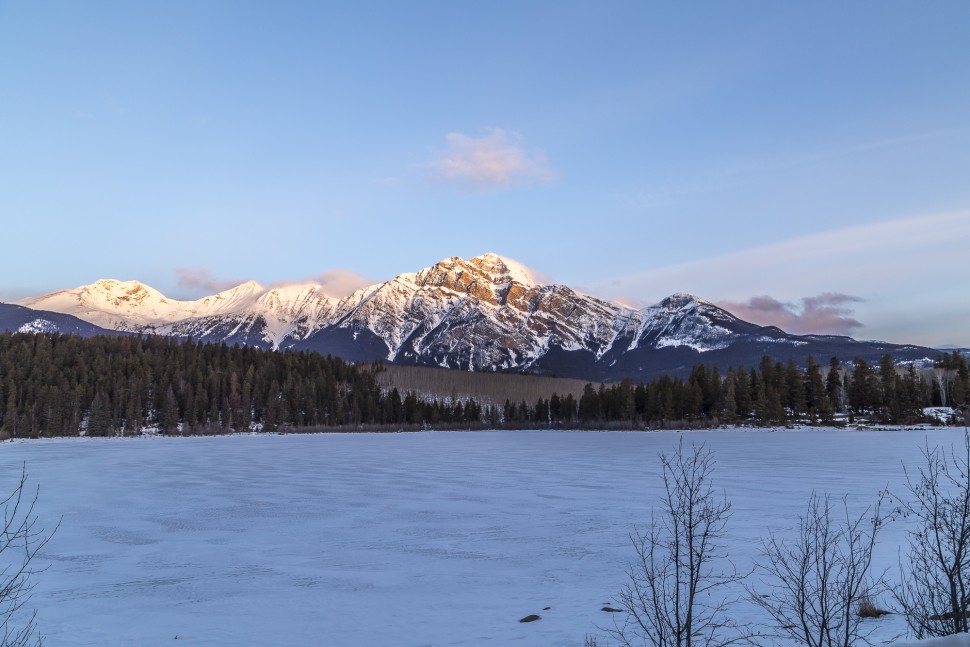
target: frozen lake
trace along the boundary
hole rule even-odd
[[[765,530],[791,527],[812,490],[850,496],[852,505],[867,505],[884,486],[901,491],[901,462],[918,465],[921,445],[960,443],[963,431],[812,431],[630,432],[492,432],[38,441],[0,445],[0,485],[6,494],[25,460],[32,483],[42,486],[38,510],[44,522],[64,521],[43,555],[49,570],[38,578],[34,601],[46,645],[173,644],[220,645],[478,645],[581,646],[584,635],[612,622],[599,608],[614,600],[633,552],[627,536],[635,524],[645,523],[659,491],[657,451],[669,451],[680,438],[709,444],[717,456],[716,483],[735,505],[730,529],[732,557],[742,566],[753,557]],[[881,536],[879,562],[894,567],[903,529],[894,523]],[[898,617],[879,621],[879,636],[887,638],[903,629]],[[522,625],[517,620],[535,612],[542,620]]]

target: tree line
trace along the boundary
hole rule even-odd
[[[369,425],[527,427],[572,425],[585,426],[618,425],[640,427],[707,426],[721,424],[782,424],[794,421],[831,423],[839,413],[890,423],[919,422],[925,406],[965,406],[970,398],[970,372],[966,358],[956,352],[943,355],[933,368],[897,367],[887,354],[877,366],[858,358],[847,366],[834,357],[825,368],[809,357],[804,368],[791,361],[781,364],[765,356],[757,367],[726,369],[697,364],[687,378],[662,377],[647,383],[586,384],[578,398],[572,393],[497,403],[472,397],[404,391],[390,384],[381,364],[356,364],[306,351],[271,351],[163,337],[80,337],[56,334],[4,333],[0,335],[0,438],[53,436],[138,434],[147,428],[163,433],[202,434],[234,431],[323,428]]]
[[[876,366],[858,357],[848,366],[833,356],[825,369],[809,356],[803,368],[791,360],[783,364],[765,356],[756,368],[730,368],[723,374],[716,367],[696,365],[686,379],[663,377],[648,383],[634,384],[629,380],[596,388],[588,383],[579,399],[575,417],[582,424],[625,422],[640,426],[742,424],[785,424],[790,422],[831,423],[837,414],[847,414],[850,421],[859,416],[882,423],[895,424],[921,422],[924,408],[934,406],[965,406],[970,400],[970,373],[967,358],[955,352],[941,356],[934,367],[918,369],[912,363],[904,368],[897,367],[890,355],[885,355]],[[533,407],[540,419],[548,413],[557,422],[552,404],[540,401]],[[561,420],[568,423],[573,412],[566,412]]]
[[[420,399],[412,393],[401,395],[397,389],[382,389],[375,376],[383,369],[379,364],[354,365],[340,359],[311,352],[284,351],[274,352],[223,344],[208,344],[163,337],[81,337],[56,334],[0,333],[0,438],[90,435],[95,436],[140,434],[145,428],[168,434],[200,434],[252,430],[274,431],[283,428],[337,427],[366,424],[457,424],[489,417],[475,400]]]

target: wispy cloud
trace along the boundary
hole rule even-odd
[[[642,308],[647,304],[643,304],[642,300],[624,295],[616,295],[612,297],[612,301],[630,308],[638,309]]]
[[[275,288],[298,284],[313,283],[319,284],[326,295],[339,298],[350,295],[360,289],[376,283],[377,282],[366,278],[350,270],[342,269],[333,269],[300,281],[282,281],[271,284],[269,288]]]
[[[613,199],[624,208],[648,210],[660,210],[704,194],[720,192],[748,186],[760,186],[769,178],[804,173],[806,168],[817,167],[833,168],[836,163],[865,164],[865,159],[892,151],[901,154],[909,147],[915,147],[927,142],[964,135],[968,128],[953,128],[942,130],[920,131],[887,138],[860,140],[847,145],[823,147],[812,150],[748,159],[736,159],[723,166],[708,168],[700,167],[687,176],[654,177],[645,183],[641,181],[633,188],[617,193]]]
[[[522,272],[534,282],[540,285],[551,285],[555,283],[553,276],[544,271],[532,266],[526,264],[512,257],[494,252],[490,252],[499,257],[509,268],[513,270],[517,269]]]
[[[209,269],[203,267],[191,268],[181,268],[174,268],[178,278],[178,283],[179,287],[193,291],[214,292],[218,292],[232,288],[244,282],[244,280],[221,280],[214,277]]]
[[[645,303],[653,303],[676,291],[687,291],[712,301],[744,303],[754,294],[767,294],[783,302],[791,302],[799,314],[805,306],[800,295],[834,293],[859,295],[866,300],[855,304],[853,316],[864,323],[865,337],[911,344],[964,343],[970,312],[965,283],[952,278],[967,264],[967,251],[970,247],[970,212],[959,211],[876,222],[820,232],[678,264],[652,268],[639,273],[605,279],[590,288],[591,293],[610,298],[616,295],[634,295]]]
[[[545,152],[537,148],[529,149],[524,146],[521,136],[495,127],[479,137],[453,132],[446,135],[447,147],[429,165],[436,180],[455,184],[476,190],[491,190],[516,186],[546,184],[554,181],[558,175],[549,165]]]
[[[337,298],[348,296],[357,290],[377,283],[350,270],[344,269],[333,269],[300,280],[282,281],[277,281],[270,284],[269,289],[295,285],[318,284],[326,295]],[[246,281],[241,279],[223,280],[216,278],[209,269],[202,267],[194,268],[175,268],[179,287],[195,293],[209,294],[223,291],[238,286]]]
[[[752,297],[746,301],[721,301],[717,304],[744,320],[763,325],[773,325],[793,334],[826,334],[849,335],[855,330],[863,327],[863,323],[850,316],[854,311],[848,304],[863,302],[863,298],[840,293],[828,292],[811,297],[802,297],[800,306],[790,302],[784,302],[766,295]]]
[[[687,290],[708,298],[743,300],[753,293],[792,295],[830,291],[826,286],[840,286],[837,291],[866,295],[891,288],[918,286],[925,291],[940,285],[953,285],[937,280],[942,269],[958,267],[965,260],[967,247],[970,243],[970,212],[955,212],[878,222],[815,233],[766,245],[733,251],[722,255],[654,268],[638,273],[610,278],[594,288],[603,293],[618,294],[638,294],[650,302],[662,298],[672,290]]]

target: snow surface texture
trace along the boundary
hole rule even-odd
[[[180,645],[329,645],[380,646],[469,645],[582,646],[584,635],[613,622],[603,604],[614,604],[632,553],[627,533],[646,522],[659,496],[657,451],[669,451],[679,439],[708,443],[716,455],[716,483],[734,504],[729,540],[731,558],[744,569],[768,528],[784,533],[803,510],[812,489],[850,497],[849,505],[858,512],[885,486],[901,492],[901,462],[916,465],[923,442],[948,445],[961,439],[957,432],[874,432],[816,430],[779,432],[743,431],[674,433],[508,432],[256,436],[174,439],[61,440],[8,443],[0,447],[0,491],[6,490],[25,461],[31,482],[41,487],[37,511],[49,526],[63,516],[61,527],[42,555],[50,569],[38,577],[34,602],[47,645],[170,645],[177,635]],[[895,568],[904,528],[895,522],[882,535],[875,568]],[[906,631],[899,615],[875,621],[877,645]],[[754,625],[763,621],[754,608],[741,606],[735,616]],[[538,613],[540,621],[521,625],[519,618]]]
[[[970,634],[961,634],[942,638],[930,639],[922,641],[906,642],[893,644],[897,647],[970,647]]]

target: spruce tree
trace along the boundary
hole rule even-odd
[[[174,390],[170,384],[165,392],[159,423],[161,433],[168,434],[176,433],[179,422],[179,414],[178,407]]]
[[[829,370],[826,379],[826,393],[831,401],[836,411],[841,411],[845,404],[842,397],[843,389],[843,382],[841,376],[841,370],[840,363],[837,357],[831,357]]]

